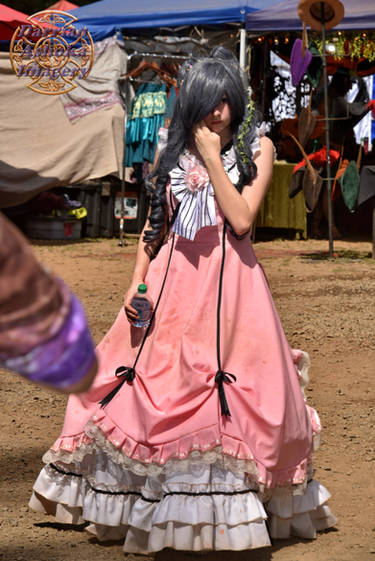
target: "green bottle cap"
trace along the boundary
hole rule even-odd
[[[138,285],[138,291],[139,293],[144,294],[147,292],[147,285],[143,283]]]

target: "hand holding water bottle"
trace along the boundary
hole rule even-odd
[[[126,295],[124,304],[125,312],[130,323],[136,327],[143,328],[147,327],[149,324],[151,319],[153,307],[153,303],[147,294],[147,285],[141,283],[137,285],[136,293],[134,293],[135,286],[130,287]]]

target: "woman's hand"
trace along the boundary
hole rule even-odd
[[[195,144],[204,162],[208,160],[213,159],[216,157],[220,157],[221,144],[221,140],[219,134],[211,131],[203,121],[199,121],[193,128],[193,136]]]
[[[139,284],[144,281],[137,282],[132,282],[124,297],[124,310],[128,320],[131,323],[138,318],[138,313],[135,308],[131,306],[131,301],[138,291]]]

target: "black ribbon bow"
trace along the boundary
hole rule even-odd
[[[109,403],[112,399],[117,393],[125,382],[132,382],[136,375],[134,367],[129,367],[121,366],[116,369],[115,374],[117,378],[123,378],[119,384],[108,394],[99,402],[102,408]]]
[[[231,416],[228,404],[226,399],[224,387],[224,382],[228,383],[232,383],[236,381],[236,376],[230,373],[220,370],[218,370],[215,377],[215,381],[218,386],[219,395],[221,410],[221,414],[227,416]]]

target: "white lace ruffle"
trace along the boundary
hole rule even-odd
[[[300,356],[297,363],[297,370],[299,382],[300,387],[305,400],[307,409],[309,413],[313,431],[313,450],[314,452],[319,449],[321,440],[320,436],[321,430],[321,424],[319,416],[316,410],[309,406],[306,398],[305,389],[310,381],[308,372],[310,368],[311,364],[310,358],[307,352],[299,350],[294,350],[291,352]]]
[[[266,122],[263,121],[258,128],[257,126],[256,129],[256,136],[252,143],[251,144],[252,153],[254,158],[259,155],[259,154],[261,150],[260,142],[260,138],[264,137],[269,131],[269,127]],[[277,154],[275,146],[273,147],[274,153],[274,160],[278,159],[277,158]]]
[[[129,457],[111,443],[93,421],[89,421],[86,426],[86,432],[92,441],[87,443],[83,443],[72,452],[60,447],[57,451],[51,449],[44,454],[43,460],[45,464],[60,462],[71,464],[84,462],[86,457],[103,451],[112,459],[114,463],[138,475],[156,477],[162,474],[173,473],[183,473],[193,470],[196,465],[204,464],[210,466],[215,466],[220,469],[227,470],[238,476],[244,473],[258,486],[260,492],[267,494],[266,486],[258,482],[259,475],[255,460],[242,460],[224,453],[221,445],[204,452],[195,449],[185,458],[171,458],[163,464],[153,462],[145,463]],[[312,477],[313,471],[312,462],[307,464],[306,468],[299,466],[291,470],[290,479],[281,485],[285,488],[292,488],[294,493],[303,493],[306,486],[306,481]],[[297,474],[293,483],[293,473]]]
[[[262,122],[259,127],[256,127],[256,134],[254,139],[251,144],[252,155],[254,159],[260,152],[261,150],[260,142],[260,138],[266,135],[267,129],[267,124],[264,122]]]
[[[161,475],[157,478],[137,476],[115,464],[103,452],[88,458],[80,468],[83,475],[78,474],[78,466],[70,465],[46,466],[41,472],[34,486],[30,507],[36,510],[55,515],[59,522],[76,524],[88,519],[92,523],[88,530],[95,534],[99,540],[124,539],[124,551],[138,553],[147,553],[169,547],[192,550],[215,549],[245,549],[271,545],[265,524],[266,515],[263,505],[244,473],[240,477],[216,467],[204,464],[196,465],[192,472],[167,475]]]
[[[30,505],[34,509],[55,515],[58,521],[75,524],[87,519],[93,523],[87,529],[96,535],[99,540],[124,539],[124,550],[128,552],[147,553],[160,550],[166,547],[191,551],[220,549],[239,550],[267,546],[270,542],[265,523],[268,514],[270,518],[271,537],[284,538],[295,535],[306,538],[314,538],[317,531],[333,525],[336,521],[326,504],[330,495],[324,487],[314,480],[310,482],[303,496],[294,496],[292,490],[278,489],[273,491],[272,497],[264,507],[258,495],[252,491],[245,474],[240,477],[214,466],[197,465],[193,471],[154,478],[137,476],[115,465],[103,455],[87,458],[82,470],[83,475],[75,475],[76,466],[57,466],[69,473],[64,474],[48,465],[44,468],[36,481]]]
[[[308,353],[304,351],[295,351],[300,353],[300,358],[299,358],[297,366],[299,382],[300,387],[303,394],[305,397],[304,389],[308,384],[310,380],[308,372],[311,366],[310,358]]]
[[[161,526],[153,526],[151,531],[147,532],[138,528],[127,527],[120,529],[92,524],[87,527],[88,531],[92,533],[101,541],[106,541],[110,539],[124,539],[124,552],[132,552],[140,554],[148,554],[167,548],[186,551],[203,552],[213,550],[246,550],[269,546],[271,544],[264,520],[235,526],[203,524],[197,525],[184,525],[170,521]]]
[[[331,495],[323,485],[319,484],[316,480],[312,480],[307,486],[306,492],[301,496],[282,493],[282,490],[276,489],[273,494],[271,499],[267,504],[267,512],[269,515],[269,524],[270,534],[272,538],[287,538],[292,535],[298,536],[303,538],[312,539],[316,538],[316,532],[331,527],[336,524],[337,520],[326,503],[329,499]]]
[[[65,463],[79,463],[84,461],[85,457],[103,450],[110,456],[115,463],[131,471],[137,475],[147,475],[155,477],[163,473],[172,472],[185,472],[190,470],[197,464],[216,465],[235,474],[240,475],[245,472],[254,480],[258,480],[258,471],[254,460],[244,460],[224,454],[221,446],[217,446],[204,452],[197,450],[193,450],[185,459],[177,458],[171,458],[163,464],[155,463],[145,463],[129,457],[115,447],[105,436],[101,430],[97,427],[93,421],[89,421],[86,426],[86,434],[94,441],[87,443],[83,443],[73,451],[65,450],[61,448],[57,450],[50,450],[45,453],[43,457],[43,462],[47,464],[61,461]]]

